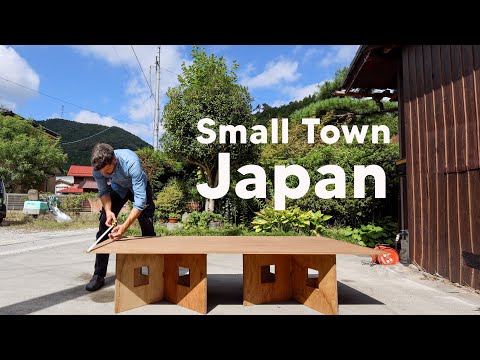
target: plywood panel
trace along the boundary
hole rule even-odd
[[[432,78],[434,105],[435,138],[436,149],[435,153],[436,159],[436,173],[445,173],[446,169],[445,140],[445,128],[443,108],[443,94],[441,73],[442,71],[440,45],[432,45],[432,72],[433,70]]]
[[[129,236],[116,241],[107,240],[96,246],[92,252],[96,253],[161,254],[198,254],[221,253],[254,254],[362,254],[369,255],[382,253],[376,250],[333,239],[314,236],[197,236],[159,236],[155,237]]]
[[[422,261],[422,230],[421,223],[422,219],[421,208],[421,168],[419,152],[420,150],[419,144],[420,140],[419,136],[418,103],[416,64],[416,58],[415,47],[413,46],[408,48],[408,69],[409,77],[410,109],[409,113],[410,119],[410,134],[412,157],[412,170],[410,174],[413,196],[410,206],[414,209],[415,223],[409,234],[413,235],[411,250],[411,258],[416,262],[421,265]]]
[[[163,277],[164,265],[164,255],[141,255],[119,254],[116,257],[115,303],[115,313],[125,311],[134,308],[157,302],[163,299],[164,291],[164,281]],[[148,283],[144,285],[136,286],[135,278],[136,278],[135,270],[143,266],[148,266]]]
[[[458,206],[459,240],[460,249],[459,250],[459,261],[461,285],[466,285],[471,286],[473,273],[472,268],[463,266],[461,255],[462,251],[472,252],[470,229],[470,208],[469,185],[468,171],[463,173],[459,173],[457,177],[458,183]]]
[[[427,160],[426,178],[427,180],[427,191],[426,202],[428,207],[425,217],[427,224],[424,244],[427,245],[423,252],[427,255],[428,272],[435,273],[437,270],[437,229],[436,225],[437,221],[436,204],[437,206],[436,171],[436,127],[435,120],[434,97],[432,63],[432,45],[423,46],[425,94],[425,124]]]
[[[474,74],[473,61],[474,63],[473,52],[473,47],[470,45],[463,45],[462,50],[463,86],[464,101],[465,105],[466,146],[465,149],[466,165],[467,169],[476,169],[480,168],[478,143],[479,137],[477,123],[477,117],[475,91]]]
[[[480,208],[479,204],[480,194],[480,171],[471,171],[468,173],[469,183],[469,200],[470,206],[469,210],[470,218],[470,226],[469,233],[471,238],[471,242],[472,252],[476,254],[480,254]],[[476,289],[480,289],[480,270],[474,269],[472,270],[473,274],[471,286]]]
[[[449,249],[447,225],[447,178],[446,174],[437,174],[437,192],[438,196],[437,209],[437,233],[438,239],[437,268],[438,274],[445,278],[450,278],[449,259]]]
[[[428,219],[427,215],[428,209],[428,203],[427,199],[428,195],[427,175],[428,169],[428,159],[427,155],[428,151],[427,124],[425,90],[424,57],[423,48],[421,45],[415,47],[415,63],[417,103],[417,116],[418,122],[417,126],[418,132],[418,172],[420,184],[419,192],[420,204],[420,244],[419,259],[422,266],[429,271],[431,270],[428,260],[428,248],[427,244],[428,240]]]
[[[411,104],[412,95],[410,89],[409,51],[409,47],[403,49],[402,55],[403,92],[404,97],[403,110],[405,129],[406,144],[405,148],[407,161],[406,166],[406,188],[408,212],[409,245],[409,253],[410,259],[413,259],[414,253],[414,246],[415,240],[416,216],[415,208],[413,205],[416,200],[413,186],[414,182],[415,166],[413,159],[414,154],[412,145],[413,143],[412,127]]]
[[[473,74],[474,88],[475,88],[474,97],[476,115],[477,133],[477,146],[479,159],[480,157],[480,136],[478,136],[478,131],[480,131],[480,45],[473,45],[473,70],[474,70]],[[480,163],[479,165],[480,168]],[[479,161],[480,162],[480,158]]]
[[[450,280],[454,282],[460,283],[460,248],[459,239],[458,216],[458,210],[457,191],[458,187],[457,182],[458,174],[447,174],[447,223],[448,245],[449,252],[448,256],[450,272]]]
[[[454,133],[451,134],[455,139],[455,153],[456,171],[459,172],[466,171],[466,126],[463,85],[462,60],[461,45],[451,45],[451,58],[452,62],[451,66],[452,72],[453,99],[454,115]]]
[[[429,187],[428,207],[426,215],[428,218],[428,223],[432,225],[428,227],[427,238],[428,239],[426,251],[428,255],[428,262],[429,266],[428,271],[434,274],[438,272],[437,265],[438,242],[437,227],[438,217],[437,208],[437,175],[434,173],[428,173],[428,189]]]
[[[446,173],[452,173],[456,172],[455,137],[455,122],[453,104],[453,89],[451,69],[451,60],[450,45],[443,45],[440,47],[442,70],[441,68],[443,99],[443,106],[444,122],[446,141],[445,145],[446,163]]]
[[[335,315],[338,314],[338,299],[337,290],[336,267],[336,255],[294,255],[292,258],[292,277],[293,297],[299,302],[325,314]],[[318,270],[318,279],[313,286],[307,286],[308,268]]]
[[[165,297],[168,301],[191,310],[206,314],[207,310],[207,268],[206,255],[198,254],[177,254],[173,255],[165,255]],[[179,267],[185,268],[189,268],[189,284],[179,280]]]
[[[291,276],[291,255],[257,255],[251,254],[249,255],[243,255],[243,304],[248,305],[261,304],[292,299]],[[274,281],[270,282],[262,282],[262,267],[275,264],[275,272]]]

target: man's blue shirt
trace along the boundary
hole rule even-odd
[[[100,171],[93,170],[93,177],[95,178],[99,192],[99,197],[105,195],[109,195],[107,184],[107,179],[110,178],[111,182],[111,188],[124,199],[130,189],[134,195],[133,207],[141,211],[146,207],[146,197],[147,177],[141,166],[140,158],[132,151],[128,149],[118,149],[113,151],[118,160],[117,164],[113,172],[109,177],[105,177]]]

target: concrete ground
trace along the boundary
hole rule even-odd
[[[5,228],[0,228],[0,314],[113,314],[114,300],[115,256],[111,256],[105,286],[97,292],[90,293],[83,289],[92,276],[95,255],[84,252],[94,240],[96,230],[92,229],[35,234],[26,232],[11,232]],[[385,314],[459,314],[480,315],[480,294],[466,288],[457,286],[447,281],[434,279],[410,266],[399,264],[392,266],[371,265],[369,256],[337,255],[337,273],[340,315]],[[242,305],[242,255],[213,254],[207,256],[208,315],[224,314],[229,315],[255,314],[276,315],[322,315],[316,311],[292,301],[246,307]],[[164,301],[124,312],[120,315],[151,314],[198,314],[179,306]]]

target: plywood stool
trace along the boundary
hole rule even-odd
[[[164,299],[189,309],[205,314],[207,310],[206,255],[198,254],[169,255],[153,254],[117,254],[116,263],[115,298],[115,313],[158,302]],[[189,270],[187,274],[182,275],[179,271],[180,267]]]
[[[293,299],[322,313],[334,315],[338,314],[338,300],[336,276],[336,255],[271,255],[243,254],[243,291],[244,305],[262,304]],[[318,276],[314,278],[309,277],[308,269],[318,270]]]

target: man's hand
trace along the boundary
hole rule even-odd
[[[117,240],[121,238],[124,233],[127,229],[125,225],[123,223],[122,225],[118,225],[113,228],[109,235],[109,238],[115,240]]]
[[[113,224],[112,223],[117,221],[115,214],[111,211],[106,211],[106,220],[105,224],[109,227]]]

